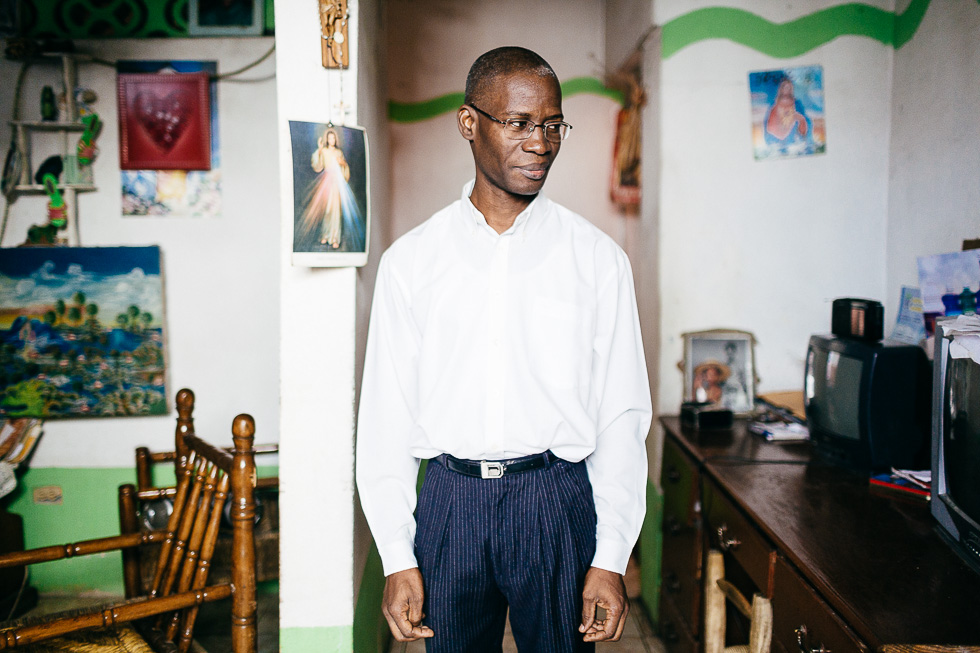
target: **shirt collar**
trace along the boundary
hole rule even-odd
[[[473,229],[485,229],[498,236],[496,232],[486,221],[486,217],[475,207],[470,198],[476,180],[471,180],[463,186],[461,198],[468,221]],[[523,239],[527,226],[533,215],[541,213],[540,207],[546,204],[540,191],[533,201],[516,217],[513,225],[501,235],[512,234]]]

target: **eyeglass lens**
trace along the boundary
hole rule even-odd
[[[505,122],[506,131],[508,136],[516,140],[524,140],[530,137],[536,127],[540,127],[546,139],[551,142],[561,142],[567,135],[568,129],[568,125],[562,122],[554,123],[549,123],[538,125],[529,120],[515,119],[510,119]]]

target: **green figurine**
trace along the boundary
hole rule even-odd
[[[49,200],[47,208],[49,223],[58,229],[64,229],[67,224],[67,206],[57,186],[57,180],[53,174],[45,174],[42,180],[45,191],[49,195]]]
[[[95,146],[95,140],[101,128],[101,122],[97,114],[92,113],[80,118],[85,128],[77,146],[78,163],[82,165],[89,165],[95,157],[97,150]]]
[[[57,112],[54,92],[51,86],[44,86],[41,95],[41,112],[42,120],[47,121],[55,121],[57,116]]]

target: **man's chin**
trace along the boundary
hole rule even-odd
[[[523,177],[515,181],[508,190],[513,194],[526,196],[538,194],[542,188],[548,176],[546,175],[537,180],[531,179]]]

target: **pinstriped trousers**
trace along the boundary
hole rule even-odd
[[[596,515],[591,486],[584,462],[575,463],[559,460],[539,470],[492,479],[473,478],[447,469],[437,458],[429,461],[417,508],[416,554],[425,587],[424,623],[433,629],[434,636],[426,640],[427,653],[500,653],[508,607],[514,640],[521,653],[594,652],[594,645],[585,643],[577,629],[581,619],[583,581],[595,553]]]

